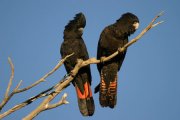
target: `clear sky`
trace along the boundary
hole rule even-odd
[[[63,93],[67,91],[70,104],[61,106],[52,110],[43,112],[36,117],[35,120],[47,120],[51,119],[56,120],[62,119],[71,120],[101,120],[180,120],[180,63],[179,65],[180,55],[179,26],[180,16],[178,11],[180,11],[180,2],[156,0],[131,0],[108,0],[35,0],[0,0],[0,101],[1,101],[8,83],[10,74],[10,67],[7,60],[8,56],[10,56],[15,66],[15,76],[12,87],[14,88],[21,79],[23,82],[21,88],[31,84],[41,77],[55,66],[61,57],[59,51],[60,46],[63,40],[63,34],[64,26],[73,18],[76,13],[81,12],[85,14],[87,22],[83,37],[88,49],[90,57],[95,57],[96,55],[98,39],[100,34],[104,27],[115,22],[124,12],[131,12],[137,15],[140,20],[140,27],[130,39],[136,36],[151,21],[153,17],[163,10],[165,13],[159,20],[164,20],[164,23],[151,30],[142,37],[140,41],[129,47],[126,57],[120,72],[119,71],[118,88],[118,99],[116,109],[103,108],[99,105],[98,94],[93,94],[96,108],[94,115],[91,117],[82,117],[79,111],[74,87],[72,85],[62,92]],[[48,78],[46,82],[39,85],[31,90],[14,96],[6,106],[2,112],[6,110],[53,85],[59,81],[66,73],[63,65],[58,71]],[[25,116],[34,109],[44,99],[40,99],[32,104],[12,114],[3,120],[19,120]],[[99,82],[99,76],[96,65],[91,65],[91,70],[93,79],[92,86],[92,90]],[[55,103],[61,98],[62,93],[52,102]]]

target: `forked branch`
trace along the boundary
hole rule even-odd
[[[32,88],[33,87],[37,86],[38,84],[42,82],[48,77],[52,74],[63,64],[65,60],[74,54],[73,52],[72,54],[71,54],[67,56],[63,59],[59,61],[57,65],[49,72],[46,74],[41,78],[31,85],[25,88],[21,89],[19,89],[20,86],[22,82],[22,80],[20,81],[13,91],[9,94],[9,93],[12,83],[14,76],[14,66],[11,59],[9,57],[8,60],[11,67],[11,75],[10,80],[8,84],[8,86],[6,90],[5,96],[0,105],[0,112],[2,109],[12,97],[14,95],[18,93],[26,91]],[[32,97],[29,99],[17,105],[16,105],[12,108],[5,112],[1,114],[0,115],[0,119],[3,118],[8,115],[22,108],[36,100],[41,97],[48,96],[44,94],[48,92],[53,89],[54,89],[55,86],[52,87],[48,89],[49,90],[44,91],[33,97]]]

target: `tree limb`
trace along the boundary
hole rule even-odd
[[[46,97],[43,101],[38,107],[25,117],[24,116],[23,120],[30,120],[37,116],[38,114],[45,110],[46,110],[47,106],[60,92],[69,85],[72,80],[73,80],[74,76],[74,74],[75,76],[80,68],[80,64],[81,65],[83,61],[82,60],[78,60],[78,62],[72,71],[73,75],[71,74],[68,76],[67,77],[65,81],[58,85],[57,86],[53,92],[52,91],[48,97],[47,95],[47,99]]]
[[[13,91],[9,95],[10,88],[12,84],[12,81],[14,77],[14,66],[10,58],[8,58],[8,60],[10,64],[12,73],[11,74],[10,80],[6,91],[5,96],[1,104],[0,105],[0,112],[2,109],[7,103],[11,98],[13,95],[18,93],[23,92],[32,88],[33,87],[34,87],[40,83],[41,82],[45,80],[45,78],[46,78],[52,74],[63,64],[65,60],[74,54],[73,52],[72,54],[71,54],[67,56],[63,59],[59,61],[57,65],[49,72],[37,81],[31,85],[25,88],[21,89],[19,89],[20,86],[22,82],[22,80],[20,81]],[[44,91],[39,94],[33,97],[32,97],[24,102],[20,104],[15,106],[2,114],[0,114],[0,119],[24,107],[32,102],[32,99],[36,100],[36,99],[40,98],[40,96],[42,97],[45,92],[45,91]],[[52,87],[47,90],[46,91],[47,92],[53,89],[58,85],[56,85]]]

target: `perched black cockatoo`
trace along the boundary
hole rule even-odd
[[[64,34],[64,41],[61,46],[60,52],[62,57],[63,58],[68,55],[72,53],[74,53],[74,55],[73,55],[67,59],[64,63],[67,73],[70,73],[73,69],[75,66],[77,62],[77,58],[78,59],[86,60],[90,58],[89,57],[86,46],[82,38],[83,30],[86,24],[86,20],[84,15],[82,14],[84,13],[78,13],[74,18],[74,19],[69,22],[65,27]],[[88,64],[88,66],[81,68],[76,76],[72,82],[75,87],[77,95],[78,103],[79,108],[82,115],[85,116],[92,116],[94,112],[95,107],[94,105],[94,101],[92,96],[92,92],[90,87],[91,83],[91,74],[90,67]]]
[[[128,36],[129,36],[135,32],[139,25],[139,20],[137,16],[131,13],[126,13],[122,15],[120,19],[119,19],[113,24],[106,27],[105,28],[102,32],[98,43],[97,58],[101,60],[101,63],[97,64],[97,67],[100,74],[100,83],[95,89],[95,93],[99,91],[99,97],[100,105],[103,107],[107,107],[114,108],[115,104],[116,106],[117,96],[117,88],[118,72],[120,69],[126,54],[126,50],[122,53],[120,53],[115,57],[109,61],[105,62],[103,62],[103,57],[106,57],[112,54],[118,50],[118,48],[123,47],[128,41]]]

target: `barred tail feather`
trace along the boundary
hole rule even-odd
[[[78,87],[78,86],[75,85],[76,90],[77,94],[78,102],[79,109],[82,115],[85,116],[92,116],[94,112],[95,107],[94,105],[94,101],[92,96],[92,92],[90,86],[90,84],[86,82],[84,85],[84,93],[82,93]]]
[[[117,75],[116,75],[115,79],[112,83],[111,81],[108,89],[108,91],[109,103],[109,107],[112,108],[114,108],[115,104],[116,106],[117,100]]]
[[[109,85],[106,84],[104,77],[102,72],[101,71],[101,75],[100,90],[100,98],[99,96],[100,105],[103,107],[107,107],[109,106],[110,108],[114,108],[115,104],[116,106],[117,98],[117,73],[116,76],[114,76],[113,80],[110,81]]]
[[[100,105],[103,107],[107,107],[108,105],[107,92],[107,87],[104,80],[103,74],[101,72],[101,77],[100,88],[99,97]]]

